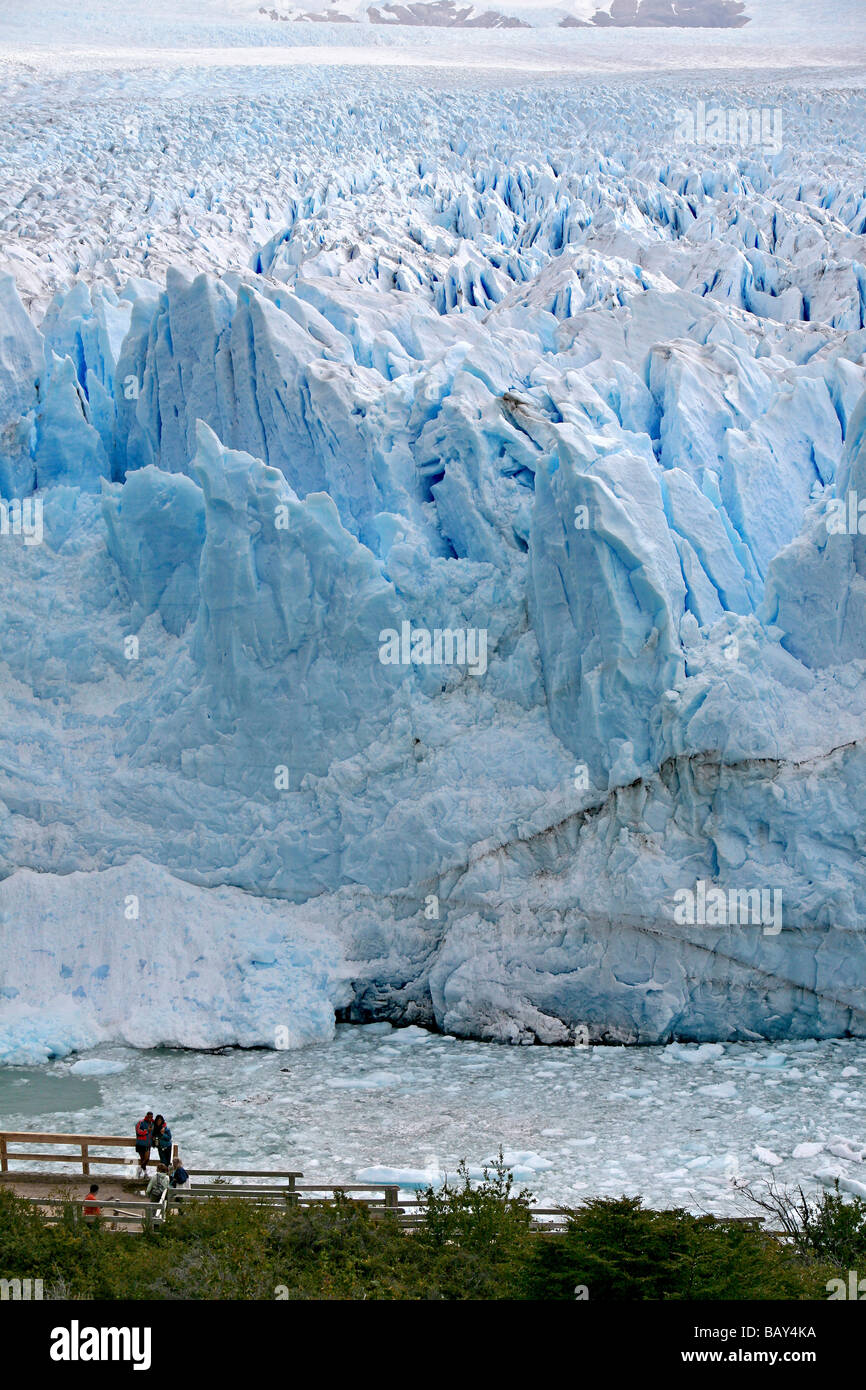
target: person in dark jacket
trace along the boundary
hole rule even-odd
[[[182,1164],[180,1158],[173,1160],[170,1180],[171,1196],[175,1201],[179,1201],[184,1193],[190,1192],[191,1188],[190,1176]]]
[[[135,1130],[135,1148],[139,1159],[142,1175],[146,1175],[153,1141],[154,1118],[153,1113],[150,1109],[136,1125]]]
[[[159,1161],[167,1167],[171,1166],[172,1150],[172,1133],[167,1123],[162,1115],[157,1115],[154,1121],[153,1140],[158,1150]]]

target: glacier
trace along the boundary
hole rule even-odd
[[[336,1020],[410,1023],[463,1037],[514,1043],[736,1041],[863,1036],[866,999],[864,823],[866,675],[866,548],[857,499],[866,499],[866,199],[862,179],[863,92],[786,78],[773,87],[658,77],[479,83],[396,74],[329,84],[313,71],[256,82],[233,74],[163,110],[134,75],[86,110],[75,76],[58,79],[67,128],[46,129],[0,201],[0,467],[3,628],[0,669],[0,1062],[33,1062],[100,1044],[292,1047],[332,1037]],[[699,103],[754,111],[769,102],[785,117],[782,149],[680,143],[675,114]],[[676,896],[697,886],[782,895],[783,924],[678,921]],[[425,658],[384,664],[382,638],[408,625],[411,633],[485,634],[486,671]],[[77,250],[38,196],[34,169],[84,210],[96,181],[117,215],[84,217]],[[25,75],[0,143],[3,162],[36,120]],[[38,502],[41,542],[30,544],[16,518]],[[236,150],[222,160],[229,111]]]

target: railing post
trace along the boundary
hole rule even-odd
[[[288,1187],[286,1195],[286,1200],[288,1205],[293,1206],[297,1205],[298,1197],[296,1190],[296,1183],[294,1174],[289,1174]]]
[[[7,1142],[5,1136],[0,1136],[0,1172],[4,1173],[8,1172]]]
[[[172,1152],[171,1156],[173,1162],[177,1160],[179,1156],[178,1145],[176,1141],[172,1145]]]
[[[89,1149],[87,1144],[81,1143],[82,1165],[82,1172],[84,1176],[90,1176],[89,1155]]]
[[[398,1204],[398,1186],[388,1186],[386,1189],[385,1204],[386,1208],[396,1208]]]

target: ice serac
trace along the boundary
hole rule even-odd
[[[199,566],[205,531],[205,505],[200,487],[187,476],[166,473],[150,464],[130,474],[124,486],[103,484],[103,513],[105,521],[107,550],[118,567],[134,607],[131,615],[135,625],[158,610],[164,627],[178,637],[199,611]]]
[[[33,490],[35,474],[31,453],[32,432],[38,399],[37,384],[44,367],[44,344],[40,334],[23,307],[12,275],[0,275],[0,494],[5,498],[20,498]]]
[[[110,466],[99,434],[92,422],[88,399],[78,380],[72,358],[68,356],[60,358],[53,352],[43,380],[42,403],[36,413],[36,440],[33,456],[38,487],[45,488],[57,483],[68,483],[94,491],[100,487],[100,480],[109,476]]]
[[[275,165],[239,213],[228,159],[217,187],[191,174],[180,196],[161,183],[163,162],[186,159],[143,123],[132,157],[162,189],[147,219],[74,279],[68,247],[26,271],[32,310],[0,279],[0,479],[5,500],[42,505],[38,518],[9,506],[0,539],[4,623],[0,651],[0,1043],[6,1060],[52,1054],[101,1040],[268,1043],[285,1019],[296,1042],[327,1036],[335,1010],[513,1043],[801,1038],[866,1033],[866,534],[866,347],[863,177],[849,133],[865,118],[862,94],[846,88],[843,119],[823,91],[788,110],[783,151],[672,144],[670,85],[498,90],[323,97],[316,75],[292,76],[309,97],[288,108],[256,97],[235,156]],[[608,16],[659,16],[665,6],[617,6]],[[298,159],[262,161],[291,134]],[[139,984],[147,1015],[120,1009]],[[193,120],[189,159],[207,154]],[[148,1007],[163,986],[171,1008]]]
[[[842,663],[866,660],[866,509],[860,511],[860,503],[866,499],[866,394],[851,419],[845,456],[835,489],[828,489],[808,510],[804,527],[798,536],[774,558],[770,566],[764,606],[765,620],[782,630],[781,644],[809,668],[835,667]]]
[[[90,1047],[108,1039],[139,1046],[178,1045],[206,1048],[222,1045],[295,1047],[331,1039],[335,1010],[347,993],[333,962],[340,957],[326,934],[312,932],[290,922],[284,907],[231,889],[205,890],[183,882],[145,860],[135,857],[124,868],[60,877],[20,870],[0,883],[0,937],[4,967],[0,1021],[0,1063],[27,1065]],[[41,961],[37,978],[33,978],[33,959]]]
[[[198,561],[197,616],[191,633],[189,686],[176,708],[150,735],[151,746],[198,769],[202,777],[261,798],[278,798],[280,790],[297,790],[308,773],[324,774],[333,760],[358,752],[383,726],[399,677],[377,660],[379,632],[398,621],[395,595],[371,552],[343,528],[333,499],[325,493],[311,493],[301,501],[279,471],[244,453],[224,448],[210,427],[199,421],[192,468],[200,487],[183,478],[173,492],[191,520],[200,515],[204,537]],[[196,556],[196,539],[191,525],[177,543]],[[125,511],[126,488],[136,489],[138,475],[132,474],[121,493],[120,507]]]
[[[551,467],[537,470],[531,546],[531,611],[538,636],[552,727],[565,744],[587,764],[595,780],[604,780],[624,749],[632,773],[649,769],[657,755],[654,723],[663,693],[675,685],[684,665],[677,631],[685,606],[685,588],[676,549],[666,524],[657,472],[638,456],[607,455],[596,461],[593,473],[585,472],[565,447]]]

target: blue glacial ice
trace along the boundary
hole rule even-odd
[[[249,241],[243,263],[220,247],[200,204],[230,197],[212,165],[176,217],[205,238],[193,261],[151,271],[136,238],[69,286],[22,257],[20,275],[0,278],[0,491],[10,503],[0,550],[4,619],[0,666],[0,1061],[35,1060],[100,1043],[293,1046],[330,1036],[336,1018],[393,1020],[503,1042],[801,1039],[865,1033],[866,538],[828,523],[855,495],[866,500],[866,206],[854,143],[840,142],[833,101],[788,90],[788,142],[781,153],[672,146],[673,96],[662,84],[560,91],[555,115],[544,84],[507,91],[378,91],[356,106],[309,80],[303,109],[251,98],[240,126],[248,161],[287,127],[307,144],[265,215],[237,207]],[[781,893],[783,924],[678,921],[676,895],[697,887]],[[486,663],[380,660],[384,632],[484,634]],[[16,529],[14,502],[40,503],[41,544]],[[215,130],[203,121],[170,159],[200,158]],[[155,119],[143,108],[134,155],[146,172]],[[863,97],[838,95],[849,130],[864,129]]]

